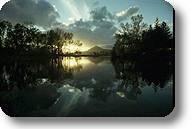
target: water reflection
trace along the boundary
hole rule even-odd
[[[113,64],[115,69],[117,81],[116,84],[118,88],[118,93],[119,95],[127,97],[129,99],[137,99],[137,96],[142,94],[142,88],[144,88],[144,86],[151,86],[155,93],[156,92],[160,89],[165,88],[163,87],[168,86],[167,84],[171,82],[172,78],[172,72],[174,71],[173,64],[171,60],[167,60],[167,58],[157,58],[159,57],[153,58],[154,57],[150,58],[149,57],[144,59],[139,59],[121,60],[119,59],[113,60]]]
[[[82,70],[83,68],[83,66],[88,65],[89,65],[90,61],[86,58],[78,57],[64,57],[62,61],[62,64],[65,71],[78,72]]]
[[[173,64],[171,61],[164,58],[149,58],[141,60],[133,59],[126,60],[120,59],[113,60],[111,61],[109,57],[99,57],[95,58],[91,57],[63,57],[65,58],[49,59],[32,60],[34,59],[19,60],[1,61],[0,66],[0,103],[3,111],[12,116],[159,116],[167,114],[172,109],[173,105],[172,101],[173,96],[172,91],[173,81],[172,76]],[[158,106],[162,102],[162,107]]]

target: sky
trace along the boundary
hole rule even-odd
[[[129,22],[132,15],[142,14],[144,18],[144,22],[148,24],[153,24],[156,18],[158,18],[162,21],[167,22],[170,27],[173,28],[173,9],[171,5],[163,0],[0,0],[0,19],[8,20],[13,23],[21,22],[26,24],[31,23],[41,28],[46,29],[52,27],[58,27],[62,28],[66,31],[74,33],[74,38],[81,41],[85,43],[85,48],[90,47],[96,45],[108,48],[112,47],[115,42],[115,40],[113,36],[122,22]]]
[[[143,14],[144,18],[144,21],[148,23],[152,23],[154,22],[156,17],[158,17],[162,20],[166,20],[170,23],[174,22],[172,21],[173,11],[172,13],[173,8],[166,2],[162,0],[97,0],[99,1],[95,0],[46,0],[49,2],[57,8],[59,13],[62,14],[59,20],[60,20],[67,23],[71,22],[68,20],[72,18],[79,18],[88,19],[89,17],[89,11],[98,6],[99,7],[106,6],[108,10],[112,13],[114,13],[121,12],[121,11],[130,7],[139,7],[139,13]]]

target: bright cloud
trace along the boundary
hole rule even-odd
[[[131,16],[135,14],[139,11],[139,8],[134,6],[135,7],[131,7],[127,9],[117,13],[116,16],[118,18],[119,22],[124,21],[122,20],[126,20]]]
[[[10,0],[1,0],[0,3],[0,10],[4,4]]]

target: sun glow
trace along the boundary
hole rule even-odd
[[[66,45],[68,46],[63,46],[62,49],[63,53],[74,53],[79,50],[78,46],[74,45]]]
[[[76,45],[66,45],[68,46],[63,46],[62,48],[62,52],[65,53],[75,53],[79,51],[82,52],[86,51],[90,48],[86,46],[82,46],[80,47]]]
[[[90,47],[86,46],[82,46],[80,49],[81,52],[87,51],[91,48]]]

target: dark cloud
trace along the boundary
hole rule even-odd
[[[68,31],[73,32],[74,36],[75,39],[79,39],[83,41],[89,45],[94,45],[113,44],[114,42],[114,40],[113,35],[116,30],[116,29],[112,23],[107,21],[102,21],[101,23],[92,21],[83,21],[82,20],[75,22],[76,23],[70,25],[67,30]]]
[[[115,32],[117,29],[114,22],[113,15],[108,11],[106,7],[99,7],[101,8],[97,8],[91,11],[90,16],[90,20],[86,21],[84,21],[81,19],[70,25],[69,26],[67,30],[68,31],[73,32],[74,34],[75,39],[81,39],[81,40],[86,42],[90,45],[96,45],[96,44],[101,46],[102,45],[107,44],[107,46],[113,46],[110,44],[114,44],[115,41],[113,36]]]
[[[92,19],[98,21],[102,21],[110,19],[113,19],[113,15],[109,12],[105,6],[103,7],[99,7],[91,11],[90,14]]]
[[[59,19],[59,14],[51,4],[44,0],[11,0],[5,4],[2,8],[0,12],[0,19],[6,20],[11,22],[14,23],[12,24],[17,23],[34,24],[40,26],[44,27],[44,28],[53,26],[56,24],[58,24],[57,19],[58,17]]]

